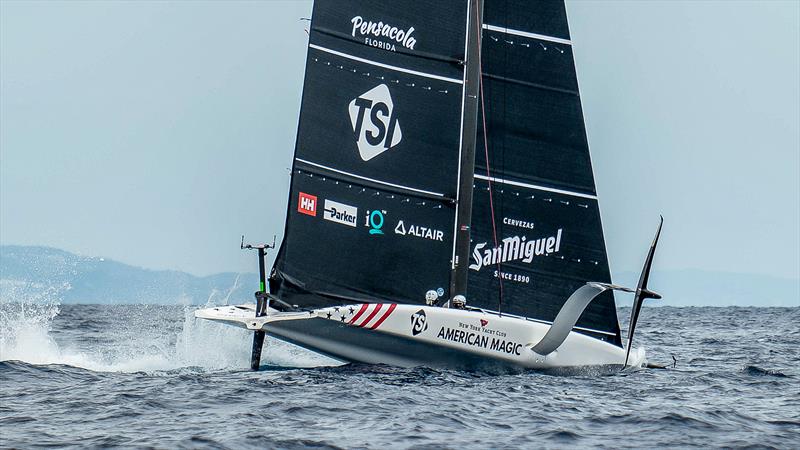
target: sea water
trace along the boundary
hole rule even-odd
[[[435,369],[358,365],[337,366],[337,361],[267,338],[260,372],[248,371],[251,334],[245,330],[193,319],[193,306],[131,306],[62,305],[47,299],[58,292],[18,293],[5,288],[0,308],[0,447],[32,448],[45,446],[200,448],[406,448],[733,447],[800,448],[799,308],[644,308],[637,332],[637,345],[645,348],[648,361],[669,367],[631,372],[585,371],[566,376],[533,372],[482,373]],[[624,327],[630,309],[620,309]]]

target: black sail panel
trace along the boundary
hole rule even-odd
[[[490,26],[500,26],[515,30],[519,30],[551,37],[570,40],[566,11],[563,0],[485,0],[484,7],[484,23]]]
[[[588,281],[611,282],[605,247],[601,231],[600,215],[596,199],[499,183],[492,184],[498,245],[494,241],[489,204],[488,181],[476,177],[473,203],[472,240],[469,280],[469,293],[471,305],[497,310],[500,300],[500,278],[502,277],[502,312],[551,322],[571,294]],[[577,326],[596,331],[591,333],[595,337],[619,344],[618,325],[613,295],[608,291],[593,301],[578,321]]]
[[[406,74],[330,54],[311,48],[309,54],[295,158],[320,167],[359,177],[363,180],[378,180],[386,186],[399,186],[442,197],[453,198],[455,193],[459,135],[460,126],[461,84]]]
[[[306,307],[341,304],[345,301],[386,301],[421,304],[428,290],[440,290],[447,297],[453,247],[463,93],[467,1],[407,1],[387,3],[361,0],[317,0],[314,6],[284,238],[270,278],[270,291],[288,303]]]
[[[456,189],[463,77],[467,1],[426,1],[374,2],[363,0],[337,1],[315,1],[296,151],[297,158],[354,175],[454,198]]]
[[[440,202],[374,189],[300,168],[298,163],[293,179],[287,223],[287,232],[275,267],[281,287],[276,293],[290,303],[306,306],[321,306],[361,300],[420,303],[428,290],[447,289],[452,238],[453,208]]]
[[[611,282],[603,233],[564,4],[562,0],[534,1],[486,0],[482,40],[482,89],[484,109],[478,126],[471,238],[473,251],[469,275],[470,303],[495,310],[500,303],[500,285],[502,277],[502,311],[544,321],[552,321],[568,297],[587,281]],[[608,292],[595,299],[577,322],[578,330],[617,345],[621,342],[613,294]],[[495,246],[489,190],[490,180],[497,241]],[[488,148],[488,175],[484,141]]]
[[[567,27],[563,1],[532,1],[523,9],[507,11],[508,18],[524,15],[531,20],[542,17],[546,27],[533,24],[531,29],[515,29],[502,22],[490,22],[487,13],[482,42],[483,91],[490,152],[489,166],[507,178],[594,195],[595,187],[571,43],[560,38],[539,34],[552,27],[551,20],[563,20],[563,28]],[[505,0],[489,0],[486,4],[487,11],[495,9],[495,20],[501,20],[502,15],[496,9],[498,4],[506,4]],[[485,173],[486,166],[485,157],[476,158],[476,173]],[[478,142],[483,144],[482,130],[479,126]]]
[[[414,70],[444,77],[461,79],[463,74],[460,62],[464,60],[467,5],[466,1],[405,0],[388,2],[361,0],[324,0],[315,2],[310,37],[311,48],[322,48],[409,70]]]

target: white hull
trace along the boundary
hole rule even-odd
[[[354,304],[296,313],[283,313],[270,309],[267,316],[254,318],[254,305],[231,306],[202,309],[195,312],[196,317],[224,322],[252,330],[264,330],[276,337],[345,361],[413,367],[422,365],[438,367],[477,368],[496,366],[510,366],[534,369],[550,369],[570,367],[624,365],[625,349],[572,330],[557,349],[546,355],[538,355],[532,349],[545,335],[552,325],[510,316],[504,316],[480,310],[468,310],[400,304]],[[629,360],[629,365],[641,365],[643,357]]]

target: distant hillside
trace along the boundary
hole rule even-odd
[[[229,294],[229,302],[251,302],[258,283],[257,274],[222,273],[204,277],[197,277],[180,271],[158,271],[145,269],[102,258],[80,256],[54,248],[21,246],[0,246],[0,296],[4,300],[13,300],[14,286],[34,284],[45,287],[67,285],[70,289],[58,290],[63,303],[100,303],[204,304],[210,299],[221,304]],[[650,306],[800,306],[800,281],[769,276],[693,270],[653,271],[650,287],[664,296],[664,300],[648,301]],[[639,273],[623,272],[613,276],[614,283],[635,288]],[[619,294],[618,305],[629,305],[632,296]]]
[[[694,270],[658,271],[654,270],[650,278],[649,288],[663,295],[663,300],[649,300],[646,304],[664,306],[771,306],[800,307],[800,280],[796,280],[760,275]],[[635,288],[640,274],[631,272],[621,272],[613,277],[614,283]],[[628,295],[617,295],[618,305],[630,305],[632,296]]]
[[[161,304],[205,304],[210,298],[220,304],[228,295],[230,302],[250,302],[258,286],[257,274],[222,273],[204,277],[198,277],[179,271],[149,270],[102,258],[81,256],[53,248],[9,245],[0,247],[0,295],[5,300],[14,300],[15,286],[34,284],[41,287],[68,286],[67,290],[58,289],[62,303],[92,303],[101,304],[138,303]]]

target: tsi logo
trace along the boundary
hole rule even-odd
[[[324,209],[324,219],[353,227],[356,227],[356,218],[359,210],[356,207],[339,203],[325,198]]]
[[[298,212],[304,214],[312,216],[316,216],[317,197],[312,195],[307,194],[303,192],[300,192],[298,202]]]
[[[399,144],[402,138],[402,133],[394,111],[393,102],[387,85],[381,84],[350,102],[349,107],[349,113],[361,159],[367,161]]]
[[[415,336],[426,330],[427,330],[428,326],[426,322],[426,315],[425,311],[421,309],[412,315],[411,317],[412,335]]]
[[[369,234],[374,235],[384,235],[382,228],[384,224],[386,211],[378,210],[373,210],[371,211],[367,211],[365,227],[366,226],[370,227]]]

